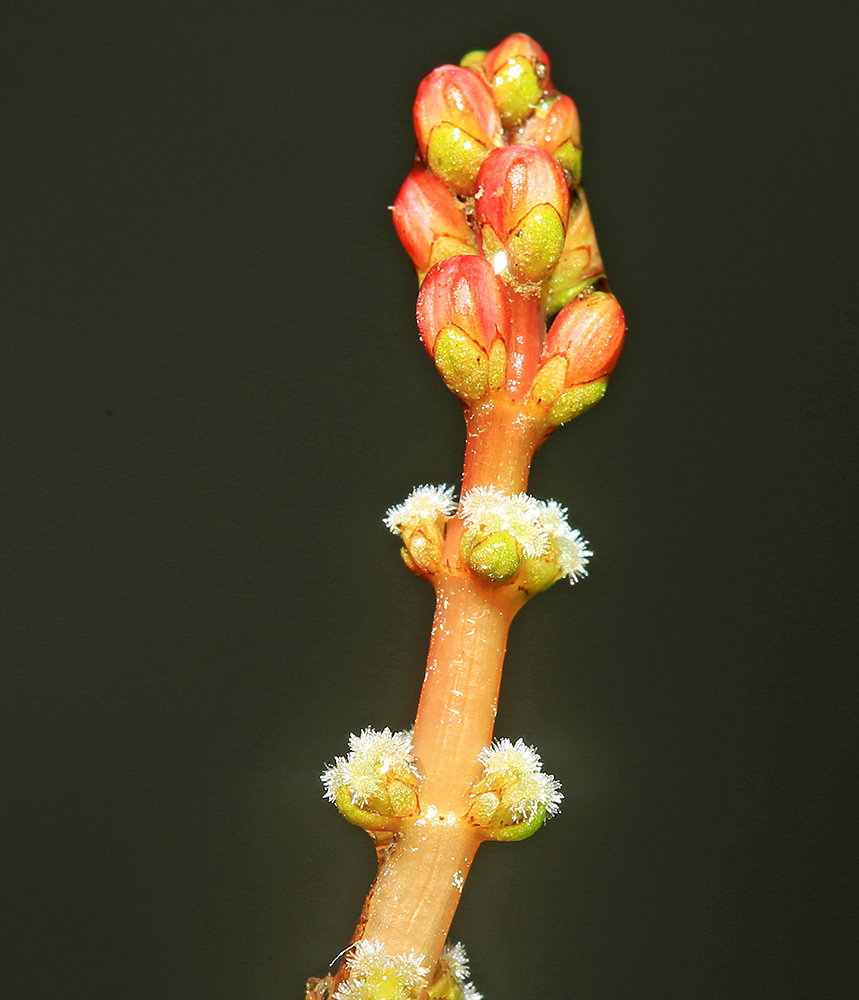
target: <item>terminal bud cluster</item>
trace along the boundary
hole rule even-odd
[[[470,52],[459,65],[438,66],[421,82],[413,109],[418,156],[392,207],[395,227],[417,270],[421,289],[417,312],[421,338],[448,387],[468,406],[506,393],[532,405],[550,429],[578,415],[600,399],[620,353],[625,325],[622,310],[608,287],[587,201],[580,185],[582,158],[580,121],[575,103],[552,85],[549,57],[532,38],[516,33],[488,52]],[[543,325],[524,349],[539,357],[538,370],[520,384],[522,344],[512,351],[512,341],[522,336],[516,327],[517,298],[537,307]],[[547,334],[544,320],[559,313]]]

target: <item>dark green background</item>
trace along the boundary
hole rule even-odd
[[[1,993],[16,1000],[298,1000],[305,976],[321,973],[348,940],[373,869],[370,843],[322,801],[317,776],[361,726],[408,727],[414,714],[432,609],[431,590],[404,570],[380,517],[418,483],[454,482],[461,466],[462,420],[415,337],[413,275],[387,212],[414,154],[409,110],[417,82],[434,66],[524,29],[549,50],[557,84],[578,102],[585,134],[585,181],[610,279],[629,316],[628,344],[605,403],[551,438],[536,460],[531,492],[563,502],[597,553],[589,580],[536,599],[514,624],[497,732],[535,743],[567,792],[562,815],[526,843],[481,850],[453,931],[471,951],[475,983],[489,1000],[738,1000],[843,998],[857,928],[847,915],[855,794],[847,763],[856,717],[854,437],[856,132],[853,5],[794,3],[316,3],[16,3],[6,10],[4,74],[2,332],[2,650],[4,946]]]

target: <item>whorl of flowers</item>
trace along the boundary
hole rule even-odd
[[[460,514],[467,525],[479,528],[487,533],[506,532],[516,540],[525,557],[537,558],[555,554],[562,576],[569,578],[572,584],[587,574],[587,565],[593,554],[577,529],[573,529],[566,520],[567,510],[555,501],[541,501],[525,493],[508,495],[492,487],[477,487],[462,496]]]
[[[392,780],[410,785],[414,784],[419,776],[412,750],[411,734],[406,732],[393,733],[387,728],[379,732],[367,727],[359,735],[351,734],[349,738],[349,754],[345,757],[337,757],[333,766],[326,769],[320,777],[325,789],[325,798],[335,803],[339,791],[345,787],[349,791],[352,803],[362,807],[387,795],[389,784]]]
[[[479,760],[484,766],[484,775],[474,790],[482,794],[488,791],[496,793],[502,805],[516,821],[530,820],[542,806],[548,815],[556,815],[563,799],[559,782],[551,775],[543,772],[541,758],[535,749],[526,745],[522,739],[518,739],[515,744],[506,738],[501,738],[482,750],[479,755]]]

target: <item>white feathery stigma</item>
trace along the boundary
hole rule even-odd
[[[352,803],[360,807],[364,805],[372,798],[384,793],[389,776],[405,780],[417,778],[419,774],[412,752],[411,733],[405,732],[392,733],[389,727],[380,732],[367,727],[359,735],[349,734],[349,754],[345,757],[337,757],[333,766],[326,769],[321,776],[325,789],[325,798],[335,803],[339,789],[345,786],[350,790]]]
[[[501,738],[479,752],[478,758],[484,766],[484,778],[496,787],[500,784],[503,789],[503,801],[517,820],[531,820],[541,806],[545,808],[548,815],[556,815],[563,799],[560,783],[551,775],[543,772],[541,759],[535,748],[527,746],[520,737],[515,744],[506,738]]]
[[[400,535],[405,525],[416,525],[421,522],[437,523],[452,516],[457,506],[453,498],[454,487],[443,485],[423,485],[414,489],[403,502],[391,507],[384,518],[384,523],[392,533]]]
[[[412,1000],[423,987],[428,970],[415,953],[392,955],[387,952],[381,941],[363,939],[358,941],[347,960],[350,971],[350,979],[334,993],[334,1000],[377,1000],[382,996],[389,1000]]]
[[[550,532],[563,576],[568,577],[571,584],[588,575],[587,565],[593,554],[587,542],[581,535],[578,529],[573,529],[566,520],[567,510],[555,501],[550,500],[545,503],[544,522]]]
[[[461,941],[453,944],[447,943],[444,947],[442,954],[442,961],[445,962],[450,972],[461,986],[463,994],[463,1000],[483,1000],[482,994],[480,994],[469,980],[470,976],[469,961],[465,949]]]

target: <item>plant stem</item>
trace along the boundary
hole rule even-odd
[[[468,818],[470,788],[483,770],[477,756],[492,740],[509,625],[526,598],[514,587],[496,587],[480,581],[462,565],[458,550],[463,524],[457,516],[448,522],[442,571],[434,579],[437,597],[426,671],[413,736],[414,751],[422,773],[419,818],[406,819],[389,849],[382,852],[379,870],[354,938],[382,939],[391,954],[417,954],[430,969],[441,954],[472,860],[482,838]],[[512,494],[526,490],[531,459],[548,432],[545,423],[523,403],[499,393],[492,402],[466,408],[467,440],[462,492],[488,485]],[[531,370],[538,340],[532,329],[518,340],[517,365]],[[334,982],[349,974],[344,962]]]

